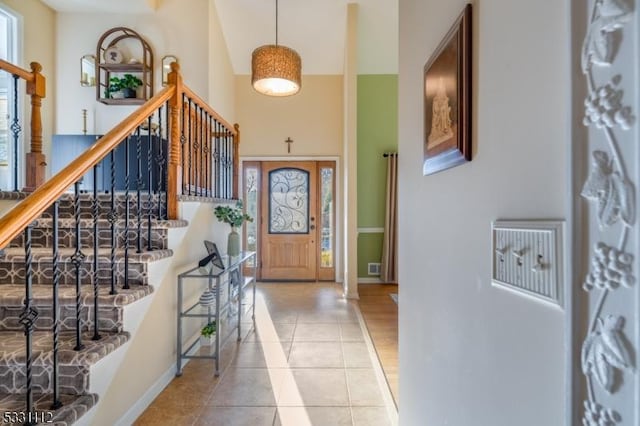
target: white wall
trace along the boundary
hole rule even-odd
[[[154,57],[154,80],[156,93],[161,87],[160,61],[163,56],[171,54],[178,58],[185,83],[206,100],[209,93],[209,72],[207,67],[209,51],[209,6],[207,0],[190,1],[187,8],[183,0],[163,0],[155,13],[142,15],[71,13],[59,13],[57,23],[57,73],[56,83],[62,94],[56,100],[57,110],[65,112],[57,115],[56,120],[55,132],[59,134],[82,134],[82,109],[88,109],[88,133],[102,134],[110,129],[135,109],[134,107],[104,105],[95,101],[95,87],[81,87],[79,83],[79,73],[80,59],[84,54],[95,54],[98,41],[102,34],[114,27],[121,26],[128,27],[140,33],[150,44]]]
[[[343,79],[341,75],[303,75],[301,91],[293,97],[271,97],[260,94],[252,88],[250,75],[237,75],[235,85],[236,118],[240,124],[240,156],[280,156],[287,155],[287,144],[283,142],[290,136],[293,140],[290,156],[311,156],[342,155],[343,142]]]
[[[223,117],[231,124],[235,124],[235,76],[233,71],[229,54],[220,23],[219,17],[214,0],[209,0],[209,55],[208,59],[209,85],[208,102]]]
[[[474,154],[473,162],[430,176],[422,176],[423,138],[423,98],[422,75],[425,62],[464,6],[465,0],[399,0],[400,14],[399,122],[399,195],[400,389],[401,399],[400,421],[403,426],[428,425],[554,426],[564,424],[564,313],[558,309],[491,286],[490,277],[491,255],[490,224],[494,219],[539,218],[566,218],[567,154],[570,109],[569,10],[568,1],[478,0],[474,2],[473,132]]]

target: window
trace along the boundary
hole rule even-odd
[[[13,76],[3,71],[0,71],[0,189],[8,189],[17,187],[14,183],[13,163],[15,155],[14,136],[11,130],[11,125],[14,119],[14,81]],[[12,63],[17,63],[17,17],[7,9],[0,5],[0,58]],[[19,136],[22,137],[22,131]]]
[[[334,196],[333,192],[334,184],[334,166],[320,168],[321,188],[320,200],[321,204],[321,267],[326,268],[330,268],[334,266],[334,258],[333,260],[334,250],[333,244],[334,238]]]

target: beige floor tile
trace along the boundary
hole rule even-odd
[[[278,409],[274,426],[352,426],[352,419],[350,409],[346,407],[279,407]]]
[[[345,370],[341,369],[292,369],[285,374],[282,385],[281,395],[279,401],[278,406],[349,406],[349,400],[346,383]]]
[[[174,410],[169,408],[164,408],[157,404],[157,406],[151,407],[144,412],[134,423],[135,426],[154,426],[161,425],[184,426],[192,426],[196,420],[198,413],[198,411],[192,408],[183,412]]]
[[[323,311],[320,309],[317,311],[312,310],[310,311],[305,311],[299,312],[297,320],[298,324],[309,323],[315,324],[316,323],[327,323],[338,324],[339,320],[333,312],[329,312]]]
[[[288,359],[291,347],[291,342],[244,342],[239,345],[234,358],[231,363],[232,367],[247,368],[284,368],[288,367]]]
[[[344,363],[341,343],[335,342],[294,342],[292,346],[289,361],[290,368],[344,368]]]
[[[294,324],[297,322],[298,314],[297,312],[287,311],[280,311],[271,307],[269,310],[269,320],[275,324],[282,323]]]
[[[363,342],[364,340],[363,332],[359,323],[340,323],[341,340],[344,342]]]
[[[276,407],[231,407],[205,406],[195,423],[198,426],[272,426],[276,412]]]
[[[373,368],[370,354],[367,345],[363,342],[342,342],[344,358],[346,368]]]
[[[193,360],[185,366],[182,377],[176,378],[138,419],[135,425],[166,425],[281,426],[346,426],[354,424],[361,426],[386,426],[390,424],[365,340],[367,331],[361,331],[354,303],[341,298],[342,287],[334,284],[289,283],[285,284],[261,284],[258,293],[264,302],[259,309],[255,324],[244,317],[242,325],[242,342],[236,342],[235,337],[230,338],[223,348],[221,363],[222,376],[214,377],[214,360]],[[397,377],[397,369],[389,373]]]
[[[347,369],[346,373],[349,392],[350,400],[352,406],[384,406],[384,404],[378,383],[375,375],[373,369]]]
[[[279,369],[245,368],[236,368],[230,367],[220,381],[207,405],[220,406],[275,406],[277,401],[282,383],[283,374],[283,370]]]
[[[382,407],[352,407],[354,426],[392,426],[388,416],[386,408]]]
[[[260,332],[260,329],[252,330],[249,332],[244,340],[245,342],[266,341],[292,341],[295,328],[295,323],[274,323],[273,326],[276,332],[276,336],[274,336],[270,333]]]
[[[326,324],[304,323],[298,323],[294,333],[294,341],[320,342],[327,341],[340,342],[340,330],[338,324]]]

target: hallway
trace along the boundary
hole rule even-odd
[[[134,424],[139,425],[171,424],[180,425],[268,426],[341,425],[383,426],[397,424],[397,415],[391,395],[357,305],[342,298],[340,285],[323,283],[285,284],[260,283],[258,287],[256,306],[256,330],[252,329],[250,321],[243,325],[243,341],[239,343],[229,340],[223,349],[221,362],[222,372],[219,378],[215,378],[211,360],[194,360],[187,364],[181,377],[174,379]]]

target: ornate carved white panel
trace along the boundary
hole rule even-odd
[[[574,292],[585,291],[584,306],[576,307],[573,333],[578,335],[581,346],[579,359],[582,375],[580,389],[574,389],[574,395],[584,395],[579,407],[575,407],[572,423],[592,426],[640,425],[640,384],[638,356],[640,336],[640,292],[637,280],[639,266],[638,209],[639,156],[640,146],[637,115],[640,105],[638,91],[638,61],[639,53],[637,0],[588,0],[582,5],[573,1],[575,16],[588,16],[580,61],[585,83],[583,122],[587,131],[575,130],[573,163],[574,177],[581,177],[584,183],[577,194],[584,200],[576,209],[574,231],[584,247],[575,247],[574,257],[582,269],[574,279]],[[586,6],[588,14],[582,14]]]

